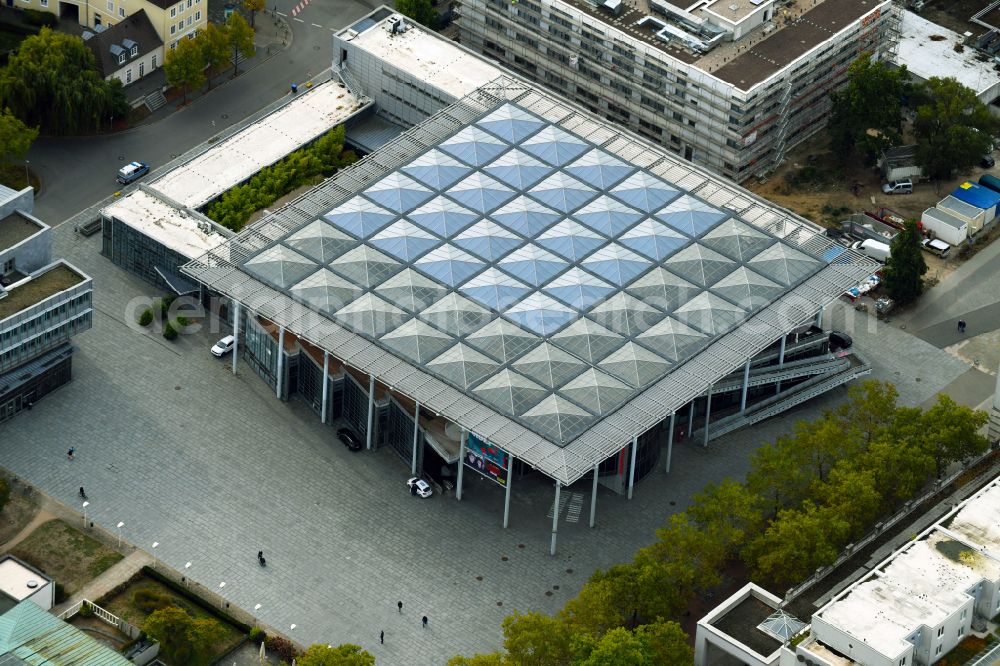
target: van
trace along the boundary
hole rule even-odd
[[[858,241],[850,245],[850,249],[856,250],[877,261],[885,263],[890,255],[890,246],[884,243],[870,239],[862,241]]]
[[[913,184],[912,179],[908,178],[898,180],[885,183],[882,187],[883,193],[888,195],[901,194],[911,194],[913,191]]]
[[[117,182],[123,185],[127,185],[149,172],[149,166],[145,163],[137,161],[133,161],[119,169],[116,178]]]
[[[939,239],[928,239],[923,240],[921,244],[923,250],[936,255],[941,258],[946,258],[950,251],[951,245]]]

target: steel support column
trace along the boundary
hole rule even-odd
[[[823,329],[824,310],[820,309],[817,313],[815,323],[816,327]]]
[[[282,396],[284,363],[283,359],[284,355],[284,343],[285,329],[282,325],[279,329],[277,348],[276,390],[276,397],[280,400]]]
[[[694,417],[695,405],[697,398],[696,397],[691,400],[688,418],[688,424],[687,429],[685,432],[685,437],[690,437],[692,434]]]
[[[551,538],[550,547],[550,555],[554,556],[556,554],[557,534],[559,511],[559,505],[561,485],[559,481],[555,481],[555,493],[553,509],[553,517]]]
[[[239,301],[233,301],[233,333],[234,341],[232,353],[232,372],[235,376],[237,372],[237,362],[239,350],[239,329],[241,312],[240,311],[241,305]]]
[[[703,447],[707,447],[709,439],[709,430],[711,406],[712,391],[713,387],[710,385],[707,393],[706,406],[706,411],[704,424],[703,441]]]
[[[411,476],[417,476],[417,449],[419,430],[419,420],[420,406],[419,402],[416,402],[414,417],[414,423],[412,444],[411,465]]]
[[[749,378],[751,363],[751,359],[747,359],[744,369],[742,389],[741,395],[740,410],[741,414],[745,413],[748,392]]]
[[[460,501],[462,499],[463,483],[464,461],[466,442],[466,431],[463,427],[461,431],[460,440],[460,448],[458,462],[457,484],[456,493],[456,499]]]
[[[592,529],[595,525],[596,515],[596,499],[598,487],[599,468],[599,464],[595,464],[593,472],[592,493],[589,525]]]
[[[670,473],[672,456],[672,450],[674,435],[676,412],[672,412],[669,421],[669,427],[665,471],[668,475]]]
[[[325,424],[327,421],[329,393],[329,376],[328,372],[329,368],[329,352],[324,349],[323,381],[322,390],[322,409],[321,422]]]
[[[783,369],[786,346],[787,335],[783,334],[780,342],[779,357],[778,367]],[[781,381],[779,380],[776,384],[776,389],[775,394],[780,393],[781,389]]]
[[[366,448],[371,451],[372,445],[373,423],[375,403],[374,399],[375,391],[375,380],[373,375],[369,375],[369,387],[368,396],[369,394],[366,434]]]
[[[512,479],[512,468],[514,457],[513,455],[508,454],[507,479],[506,481],[504,507],[503,528],[508,528],[510,502]]]
[[[633,495],[634,477],[637,454],[637,445],[638,435],[633,436],[632,444],[631,459],[630,463],[628,484],[627,499],[631,500]]]

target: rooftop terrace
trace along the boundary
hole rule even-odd
[[[564,0],[571,6],[686,63],[691,64],[742,90],[749,90],[860,18],[889,3],[882,0],[797,0],[775,11],[772,20],[743,35],[738,41],[723,41],[704,55],[682,47],[678,41],[667,42],[656,36],[656,30],[636,24],[649,15],[659,20],[663,15],[653,11],[648,0],[627,0],[622,14],[617,16],[584,0]],[[711,18],[713,13],[729,18],[729,5],[736,4],[738,9],[748,4],[753,7],[749,0],[710,4],[708,12],[700,8],[695,10],[696,17]],[[705,4],[674,0],[662,0],[682,11]]]
[[[0,299],[0,321],[34,305],[85,280],[85,277],[79,274],[64,264],[59,264],[41,274],[8,288],[6,297]]]
[[[19,212],[15,211],[9,215],[0,219],[0,251],[8,249],[37,233],[43,230],[44,227]]]

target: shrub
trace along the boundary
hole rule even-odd
[[[265,644],[267,649],[275,653],[282,661],[290,662],[296,655],[296,650],[293,644],[286,638],[279,636],[267,636]]]
[[[165,323],[163,331],[163,337],[166,339],[171,341],[177,338],[178,334],[173,322],[169,321]]]
[[[92,606],[89,603],[85,602],[80,605],[79,614],[82,617],[89,617],[93,615],[94,611]]]
[[[138,318],[139,325],[144,327],[148,326],[152,323],[153,317],[153,309],[148,307],[142,311]]]
[[[260,627],[255,626],[250,629],[249,635],[249,640],[254,643],[258,644],[268,639],[265,633]]]
[[[185,327],[189,325],[189,321],[188,318],[180,314],[176,319],[176,324],[180,327]]]
[[[139,589],[133,595],[132,601],[134,605],[145,613],[149,614],[166,607],[174,605],[173,600],[169,597],[153,590],[143,589]]]
[[[47,12],[31,9],[24,9],[24,16],[27,23],[36,26],[46,26],[54,29],[58,24],[58,19],[55,14]]]

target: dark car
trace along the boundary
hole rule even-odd
[[[346,428],[342,428],[337,431],[337,436],[341,441],[350,451],[355,452],[359,451],[363,448],[357,436],[350,430]]]
[[[852,346],[853,342],[852,338],[846,333],[836,331],[832,331],[829,335],[829,341],[831,348],[840,349],[844,350],[849,348]]]
[[[980,163],[983,168],[992,168],[995,164],[995,160],[992,155],[986,154],[988,155],[984,155]]]

